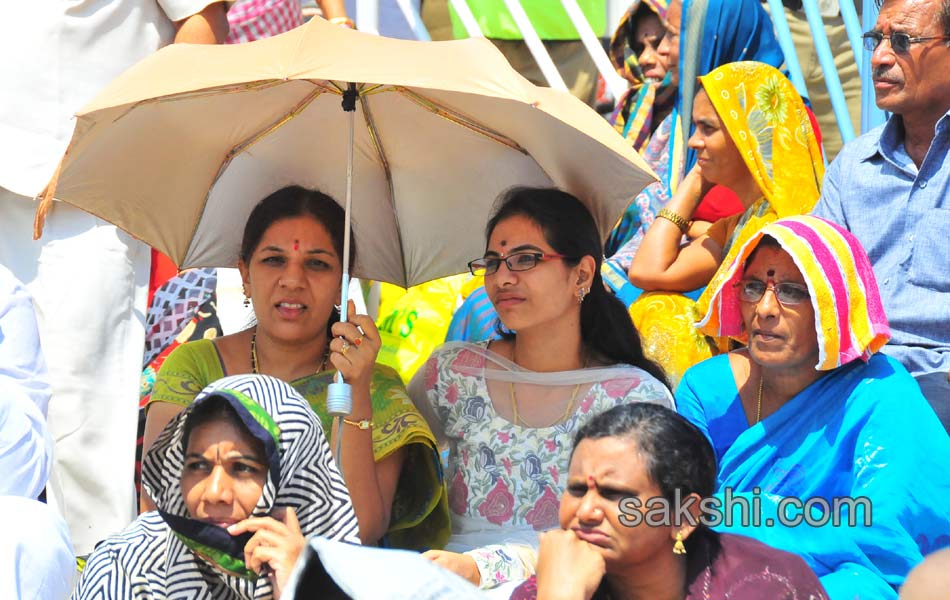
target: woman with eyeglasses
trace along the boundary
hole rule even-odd
[[[500,340],[478,343],[451,342],[438,348],[409,385],[410,395],[448,454],[447,481],[453,533],[445,552],[429,553],[432,559],[486,588],[526,578],[532,572],[538,532],[558,526],[558,503],[564,488],[572,435],[594,415],[619,404],[648,401],[670,407],[672,399],[660,368],[643,356],[637,334],[622,304],[605,289],[600,274],[602,243],[592,215],[578,199],[558,189],[516,188],[504,195],[486,228],[487,245],[484,256],[469,263],[473,274],[484,275],[487,293],[500,318]]]
[[[687,371],[677,391],[677,409],[710,438],[719,464],[718,492],[748,501],[757,520],[739,519],[720,529],[748,535],[780,549],[800,554],[818,575],[833,600],[849,598],[896,598],[896,590],[910,569],[930,551],[950,544],[950,477],[946,469],[950,440],[912,377],[896,360],[875,352],[891,337],[870,261],[856,238],[839,226],[816,217],[802,216],[779,220],[764,227],[741,246],[714,289],[711,304],[699,326],[705,334],[731,336],[748,347],[712,358]]]

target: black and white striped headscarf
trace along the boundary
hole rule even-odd
[[[73,598],[160,598],[164,597],[271,598],[272,590],[267,578],[258,579],[244,569],[242,548],[247,539],[233,538],[223,529],[189,518],[181,491],[180,479],[184,463],[186,423],[195,408],[215,397],[228,401],[252,435],[262,443],[270,466],[262,494],[251,516],[268,516],[275,507],[293,507],[305,538],[316,535],[359,544],[357,521],[343,479],[335,465],[319,421],[306,401],[291,386],[276,378],[260,375],[242,375],[223,378],[207,386],[189,407],[169,423],[143,461],[143,485],[160,512],[145,514],[120,534],[102,543],[91,557]]]

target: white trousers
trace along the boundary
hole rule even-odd
[[[149,248],[111,225],[65,203],[56,202],[50,211],[42,240],[32,241],[34,202],[0,187],[0,261],[27,286],[33,297],[52,389],[47,421],[54,440],[54,464],[48,487],[48,499],[68,522],[76,554],[88,555],[98,541],[124,528],[136,515],[133,475],[138,402],[144,342],[144,318],[150,262]]]

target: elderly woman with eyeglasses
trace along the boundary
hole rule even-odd
[[[644,357],[637,334],[621,302],[607,292],[601,279],[602,242],[593,218],[581,201],[558,189],[518,188],[506,193],[486,227],[487,244],[484,256],[469,263],[473,274],[484,275],[487,293],[499,316],[501,339],[476,344],[455,342],[438,347],[409,386],[410,394],[448,455],[447,481],[453,533],[445,552],[430,553],[429,557],[485,587],[526,578],[533,570],[533,548],[537,543],[537,532],[557,527],[559,499],[563,493],[573,433],[594,415],[621,403],[650,402],[671,406],[672,398],[660,369]],[[500,543],[516,544],[503,547],[486,545]]]
[[[709,310],[699,325],[704,334],[731,336],[748,347],[711,358],[687,371],[676,393],[678,410],[710,437],[719,465],[717,495],[743,499],[753,509],[750,518],[738,518],[721,529],[754,537],[774,547],[801,555],[818,575],[832,600],[851,598],[897,598],[896,591],[910,569],[930,551],[950,544],[950,481],[945,462],[950,453],[950,440],[911,376],[896,360],[875,352],[890,338],[889,329],[869,259],[855,237],[841,227],[816,217],[804,216],[780,219],[764,227],[743,245],[715,289]]]

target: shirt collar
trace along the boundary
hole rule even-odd
[[[873,143],[868,144],[859,150],[861,160],[866,161],[879,155],[893,162],[895,157],[899,155],[906,155],[903,145],[903,123],[900,115],[893,115],[887,121]],[[935,129],[935,140],[942,132],[950,127],[950,110],[938,120]]]

